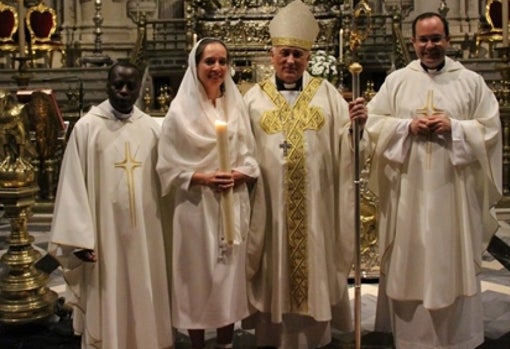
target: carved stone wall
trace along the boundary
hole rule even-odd
[[[196,34],[198,38],[209,36],[221,38],[227,44],[235,60],[251,59],[265,54],[270,46],[269,23],[277,11],[282,7],[286,6],[290,1],[286,0],[271,1],[259,0],[238,0],[234,1],[220,0],[186,0],[185,5],[186,16],[190,21],[189,31]],[[305,0],[318,20],[320,29],[317,41],[314,49],[323,49],[330,52],[338,52],[338,34],[340,27],[340,7],[341,2],[329,0]]]

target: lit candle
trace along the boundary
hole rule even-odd
[[[197,35],[195,32],[193,35],[193,45],[194,47],[197,42]]]
[[[339,61],[342,62],[343,62],[343,29],[340,29],[339,34]]]
[[[220,202],[222,215],[222,219],[225,239],[226,239],[228,244],[232,245],[234,242],[234,223],[233,200],[233,187],[228,190],[221,192],[221,197]],[[227,123],[220,120],[216,120],[215,125],[217,140],[219,159],[219,170],[221,171],[230,173],[231,170],[230,165],[229,149],[228,140]]]
[[[24,2],[23,0],[19,0],[18,3],[19,3],[18,10],[18,29],[19,51],[19,56],[24,58],[25,54],[25,48],[26,44],[25,35],[25,11]]]
[[[508,13],[509,9],[508,4],[508,0],[502,0],[502,26],[503,38],[502,43],[504,47],[508,47]]]

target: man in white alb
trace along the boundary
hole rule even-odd
[[[370,118],[365,129],[375,144],[369,187],[379,196],[378,232],[382,263],[376,324],[376,330],[393,332],[396,348],[434,348],[465,349],[477,347],[484,339],[480,286],[477,274],[480,270],[482,253],[498,225],[493,210],[501,195],[502,165],[502,141],[498,102],[480,75],[468,70],[461,64],[445,56],[449,40],[448,22],[437,13],[425,13],[414,19],[412,42],[418,58],[407,66],[389,75],[377,94],[368,105]]]
[[[173,349],[173,337],[171,325],[164,241],[161,221],[160,188],[156,171],[157,145],[160,127],[152,118],[134,106],[140,90],[141,73],[135,65],[121,61],[110,68],[107,85],[108,99],[93,108],[76,123],[68,142],[62,164],[51,231],[50,252],[58,255],[64,269],[69,292],[67,300],[73,307],[73,325],[75,333],[82,336],[82,349]]]

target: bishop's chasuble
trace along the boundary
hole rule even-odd
[[[159,180],[155,171],[159,125],[149,116],[135,108],[133,115],[125,120],[116,119],[112,114],[110,102],[106,101],[92,109],[76,123],[67,145],[62,165],[53,221],[50,252],[59,246],[63,253],[62,259],[65,272],[65,279],[69,287],[67,301],[73,305],[73,322],[75,333],[82,335],[82,349],[160,349],[173,347],[173,340],[166,271],[164,242],[161,221]],[[71,254],[76,249],[94,249],[98,260],[94,263],[82,262]]]
[[[369,105],[369,118],[365,129],[376,145],[369,186],[380,199],[378,223],[382,273],[376,324],[378,330],[388,330],[388,325],[393,322],[393,330],[397,348],[474,348],[483,341],[483,320],[479,295],[480,285],[477,274],[480,270],[482,253],[498,226],[493,209],[501,195],[502,157],[502,141],[498,102],[480,75],[466,69],[459,63],[446,57],[446,65],[438,72],[426,72],[417,60],[390,75]],[[451,135],[412,136],[408,131],[412,117],[437,114],[444,113],[451,121]]]
[[[354,237],[354,198],[351,138],[348,131],[350,125],[348,105],[333,85],[321,79],[313,78],[306,71],[303,78],[303,91],[296,93],[297,98],[290,102],[276,89],[274,77],[255,86],[246,93],[245,99],[250,115],[257,146],[257,157],[265,186],[267,216],[265,240],[261,258],[249,256],[251,268],[256,271],[250,281],[248,290],[251,304],[260,312],[268,315],[273,323],[283,323],[286,314],[295,314],[308,317],[315,321],[328,322],[337,314],[337,326],[348,330],[351,326],[347,289],[347,278],[353,259]],[[341,312],[331,311],[335,306],[342,308]]]

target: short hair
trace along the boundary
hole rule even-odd
[[[108,82],[110,82],[113,78],[113,74],[114,70],[118,67],[130,68],[132,69],[136,72],[137,76],[141,81],[142,77],[142,73],[139,67],[135,64],[125,60],[122,60],[117,62],[110,66],[108,73]]]
[[[437,13],[433,12],[426,12],[419,15],[413,20],[412,25],[412,37],[414,38],[416,35],[416,26],[417,22],[425,19],[430,18],[436,17],[440,19],[443,24],[444,28],[444,32],[446,37],[449,38],[449,25],[446,19],[441,15]]]
[[[195,63],[198,65],[199,62],[207,45],[211,44],[212,43],[218,43],[222,45],[225,48],[227,56],[227,62],[230,62],[230,56],[229,51],[224,42],[219,39],[213,38],[203,38],[199,43],[196,50],[195,55]]]

